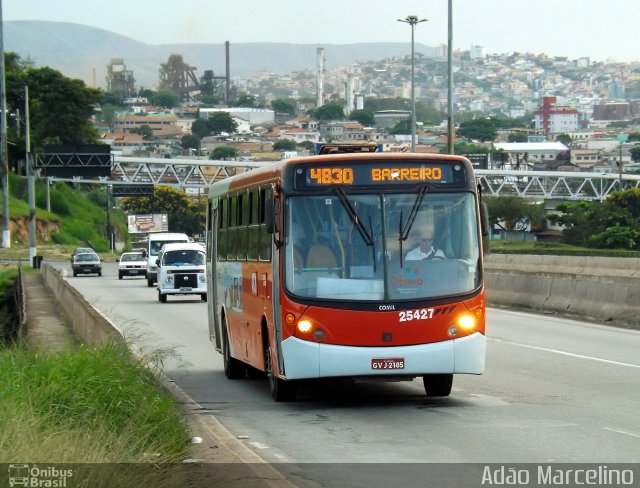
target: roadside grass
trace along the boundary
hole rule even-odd
[[[99,348],[81,346],[59,353],[36,352],[15,345],[0,351],[0,399],[0,463],[44,462],[71,463],[180,463],[187,454],[190,440],[188,426],[169,395],[163,392],[158,383],[158,372],[150,369],[147,360],[133,358],[125,345],[112,344]]]
[[[590,248],[572,245],[559,242],[537,242],[510,240],[491,240],[489,243],[489,251],[497,253],[532,254],[578,255],[587,256],[636,257],[640,257],[640,252],[621,249],[602,249]]]
[[[36,179],[35,188],[36,219],[40,221],[54,221],[59,223],[60,230],[51,234],[51,243],[71,248],[90,244],[96,251],[105,252],[110,248],[106,237],[107,201],[105,187],[101,185],[84,185],[80,188],[74,188],[65,182],[55,182],[50,186],[48,199],[50,204],[51,212],[44,210],[47,206],[47,195],[46,182]],[[9,178],[9,209],[11,218],[27,217],[29,213],[27,201],[28,194],[27,181],[25,177],[10,173]],[[123,236],[127,239],[125,215],[121,210],[113,209],[111,216],[112,225],[119,228]],[[11,244],[27,244],[15,242]]]

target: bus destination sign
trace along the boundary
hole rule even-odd
[[[296,167],[296,188],[306,188],[323,187],[332,185],[363,186],[403,185],[421,183],[431,183],[440,186],[460,186],[465,184],[466,180],[463,166],[458,163],[440,163],[436,162],[422,163],[400,163],[396,161],[392,164],[380,162],[354,164],[312,165]]]

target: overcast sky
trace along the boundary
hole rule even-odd
[[[4,20],[40,20],[70,22],[98,27],[150,44],[183,43],[202,43],[283,42],[320,45],[365,42],[410,42],[410,27],[395,20],[412,14],[429,20],[415,27],[415,42],[433,46],[447,42],[448,0],[138,0],[111,0],[104,2],[92,0],[0,0]],[[587,56],[594,60],[640,61],[640,36],[637,31],[640,18],[640,0],[453,0],[453,49],[468,49],[472,44],[484,46],[488,53],[519,52],[543,53],[574,58]]]

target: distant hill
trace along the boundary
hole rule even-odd
[[[182,54],[185,63],[198,68],[195,75],[202,76],[205,70],[213,70],[216,76],[225,76],[225,44],[176,44],[154,45],[142,43],[131,38],[93,27],[71,23],[38,21],[4,21],[4,50],[16,52],[24,59],[29,58],[38,66],[47,66],[60,70],[65,76],[82,79],[89,85],[94,85],[105,88],[107,67],[112,58],[122,58],[128,69],[133,71],[137,86],[156,88],[160,64],[166,62],[172,53]],[[325,44],[255,43],[234,43],[230,39],[230,64],[231,76],[245,77],[256,74],[262,70],[279,74],[286,74],[307,69],[315,71],[317,46],[325,48],[326,68],[342,65],[405,55],[410,52],[410,43],[362,43],[343,45]],[[416,52],[431,56],[433,48],[416,43]]]

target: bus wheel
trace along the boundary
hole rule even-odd
[[[158,292],[158,296],[159,302],[164,303],[168,302],[167,301],[167,296],[166,294],[162,294],[159,290]]]
[[[246,365],[242,362],[230,356],[230,352],[229,343],[226,331],[222,333],[224,337],[223,342],[223,353],[224,371],[227,378],[232,379],[237,379],[244,378],[246,371]]]
[[[297,391],[297,384],[292,381],[286,381],[279,378],[273,374],[272,369],[270,353],[268,345],[265,352],[265,359],[267,367],[267,375],[269,382],[271,395],[274,401],[281,402],[293,401],[296,399]]]
[[[426,394],[429,397],[444,397],[449,396],[452,388],[453,374],[432,374],[423,376],[423,382]]]

